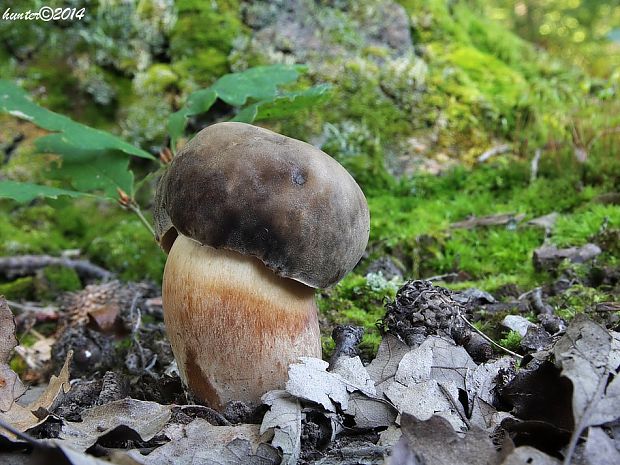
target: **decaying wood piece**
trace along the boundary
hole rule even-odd
[[[30,275],[34,274],[37,270],[50,266],[61,266],[74,269],[81,278],[90,279],[98,279],[107,280],[111,279],[115,274],[86,260],[61,257],[56,257],[48,255],[22,255],[24,256],[4,257],[0,257],[0,274],[4,274],[7,278],[11,279],[22,276]]]
[[[451,224],[451,228],[456,229],[472,229],[481,226],[491,226],[506,225],[511,223],[515,224],[520,222],[525,218],[525,214],[509,213],[499,214],[482,217],[477,217],[473,216],[465,220]]]

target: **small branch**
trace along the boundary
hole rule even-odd
[[[357,355],[357,347],[360,342],[364,332],[363,328],[350,325],[337,325],[332,332],[332,338],[335,342],[336,345],[333,353],[330,359],[329,367],[332,369],[337,359],[343,356],[350,357]]]
[[[86,260],[79,260],[60,257],[55,257],[47,255],[22,255],[24,256],[6,257],[0,257],[0,274],[4,274],[7,278],[11,279],[22,276],[33,275],[38,270],[50,266],[62,266],[74,269],[80,277],[100,279],[106,281],[114,277],[113,273]]]
[[[47,314],[54,314],[58,312],[58,308],[54,306],[50,305],[44,307],[33,305],[29,303],[20,303],[10,300],[6,300],[10,308],[18,313],[26,312],[38,314],[38,313]]]
[[[459,316],[469,327],[494,346],[503,351],[518,359],[518,360],[522,360],[524,357],[500,345],[494,341],[489,337],[482,332],[471,323],[467,319],[459,310]]]
[[[142,223],[153,236],[154,237],[156,237],[156,234],[153,228],[146,218],[144,216],[139,206],[134,202],[133,202],[128,205],[128,209],[136,214]]]
[[[484,152],[478,157],[477,162],[482,163],[495,156],[501,154],[508,152],[511,148],[511,144],[502,144],[494,147]]]
[[[525,216],[524,214],[514,213],[502,213],[500,214],[496,214],[483,217],[477,217],[473,216],[465,220],[451,224],[449,228],[456,229],[472,229],[477,227],[481,227],[507,225],[512,223],[516,224],[523,220]]]
[[[539,163],[541,156],[542,152],[541,149],[536,149],[535,154],[532,160],[531,165],[530,183],[532,183],[536,180],[538,173]]]
[[[456,279],[460,277],[459,273],[455,273],[453,272],[451,273],[444,274],[442,275],[438,275],[426,278],[424,278],[424,280],[432,282],[437,281],[444,281],[447,279]]]

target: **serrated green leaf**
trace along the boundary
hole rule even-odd
[[[300,110],[314,106],[319,104],[329,96],[330,85],[324,84],[301,91],[284,94],[271,99],[258,102],[245,108],[236,115],[232,120],[233,121],[250,123],[254,121],[282,118],[290,115]]]
[[[296,81],[299,76],[300,72],[304,71],[305,67],[298,65],[291,65],[275,64],[277,65],[261,66],[251,68],[243,72],[224,75],[213,84],[212,88],[217,94],[220,99],[233,106],[240,106],[245,104],[249,98],[260,100],[272,98],[277,95],[278,86]]]
[[[9,198],[21,203],[27,203],[39,197],[51,198],[56,199],[60,196],[78,197],[90,195],[85,193],[30,183],[5,180],[0,181],[0,198]]]
[[[185,106],[178,111],[170,115],[168,122],[168,129],[171,140],[171,146],[175,149],[178,140],[182,135],[186,125],[186,121],[188,117],[208,111],[217,98],[216,92],[210,88],[202,89],[193,93],[189,96]]]
[[[307,67],[300,65],[289,65],[278,64],[274,65],[254,67],[242,72],[228,74],[221,77],[210,87],[190,94],[184,107],[170,116],[168,122],[168,128],[171,139],[171,148],[175,149],[179,138],[183,135],[187,118],[208,111],[217,98],[233,106],[240,106],[246,104],[249,99],[262,101],[271,100],[277,97],[278,86],[289,83],[294,82]]]
[[[118,198],[117,188],[121,189],[132,198],[134,193],[134,175],[129,169],[129,158],[119,151],[107,150],[88,150],[76,147],[70,144],[62,134],[52,134],[38,139],[36,143],[37,149],[43,152],[62,154],[62,161],[60,166],[52,170],[51,177],[67,182],[75,189],[82,192],[102,191],[107,198],[114,199]]]
[[[8,113],[14,116],[31,122],[44,129],[61,134],[64,138],[67,144],[86,150],[112,150],[122,152],[126,154],[148,159],[156,159],[151,154],[122,140],[112,134],[83,125],[74,121],[69,118],[46,109],[31,101],[24,90],[10,81],[0,79],[0,111]]]

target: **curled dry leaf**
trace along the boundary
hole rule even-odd
[[[282,465],[292,465],[296,464],[300,454],[301,448],[301,422],[302,416],[301,407],[298,400],[285,391],[279,390],[267,392],[262,398],[262,402],[270,407],[263,418],[259,433],[263,438],[266,432],[270,432],[274,435],[271,441],[272,446],[282,451]]]
[[[161,405],[155,402],[142,401],[128,398],[88,409],[82,412],[82,422],[67,422],[62,426],[59,437],[71,444],[74,449],[84,451],[91,447],[102,437],[120,427],[124,427],[134,432],[137,440],[148,441],[160,432],[171,418],[172,406]]]
[[[246,424],[235,426],[215,426],[202,419],[196,419],[185,427],[183,437],[172,441],[156,449],[147,456],[143,456],[136,450],[129,452],[131,457],[148,465],[206,464],[219,465],[243,464],[248,465],[276,465],[280,463],[281,457],[277,450],[270,445],[260,442],[259,425]]]
[[[615,446],[613,441],[605,432],[602,428],[594,427],[590,427],[588,433],[588,437],[583,452],[583,456],[585,464],[590,465],[602,465],[607,464],[611,465],[620,463],[620,452]]]
[[[343,408],[347,408],[348,396],[347,389],[344,383],[335,375],[326,371],[328,367],[328,363],[318,359],[306,357],[301,358],[302,363],[290,365],[289,370],[289,379],[286,384],[286,390],[293,396],[322,405],[324,409],[330,412],[336,412],[335,402]]]
[[[338,375],[346,382],[349,392],[359,391],[368,396],[375,396],[376,394],[374,383],[365,367],[358,356],[352,357],[348,357],[344,356],[336,359],[331,369],[331,373]]]
[[[0,413],[0,418],[11,425],[19,431],[24,432],[44,422],[57,405],[61,403],[64,396],[70,389],[69,376],[69,369],[72,358],[72,351],[70,351],[59,375],[51,378],[49,384],[38,398],[25,407],[24,407],[15,402],[8,411]]]
[[[26,390],[16,373],[12,371],[8,365],[11,350],[16,347],[17,343],[15,336],[15,326],[13,315],[3,297],[0,301],[0,419],[17,430],[23,432],[39,424],[46,419],[50,411],[55,408],[70,388],[69,379],[69,369],[72,355],[70,351],[58,377],[53,376],[48,385],[39,398],[24,407],[15,401],[24,394]]]
[[[0,414],[7,412],[14,404],[16,399],[23,395],[26,389],[17,375],[9,366],[9,359],[12,351],[18,344],[15,334],[15,323],[13,315],[5,299],[0,296]]]
[[[389,465],[406,465],[419,464],[448,465],[492,465],[500,463],[500,456],[486,432],[481,429],[475,427],[460,436],[455,432],[448,420],[439,416],[433,416],[427,420],[422,421],[408,414],[403,414],[401,420],[402,437],[395,448]]]
[[[578,315],[570,324],[565,334],[555,345],[553,351],[557,365],[561,368],[561,375],[569,379],[573,385],[572,410],[575,425],[567,453],[565,463],[569,463],[578,440],[585,428],[610,423],[620,418],[620,377],[618,373],[620,366],[620,334],[608,330],[582,315]]]
[[[463,432],[466,428],[463,415],[458,410],[458,390],[453,383],[443,383],[440,385],[435,379],[423,382],[415,383],[407,386],[394,381],[386,390],[385,394],[403,415],[406,414],[412,415],[423,420],[427,420],[435,415],[443,418],[448,421],[452,428]]]

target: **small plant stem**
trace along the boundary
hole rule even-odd
[[[468,321],[466,317],[459,312],[459,315],[461,318],[469,327],[494,346],[516,358],[519,360],[523,360],[523,356],[520,355],[498,344]]]
[[[140,208],[134,200],[127,205],[127,208],[136,214],[141,221],[142,223],[153,236],[154,237],[156,237],[156,234],[153,228],[146,218],[144,216]]]

